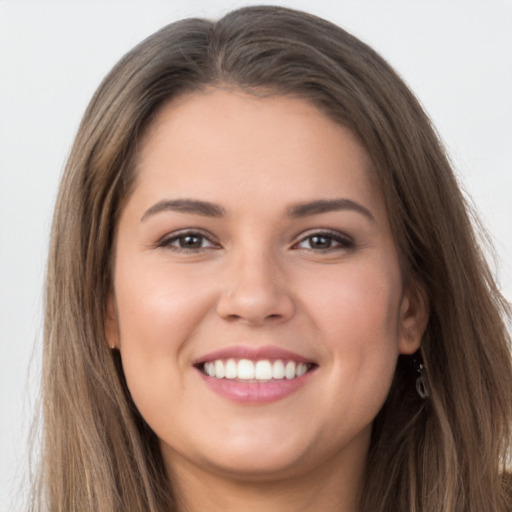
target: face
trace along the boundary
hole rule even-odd
[[[257,98],[244,94],[213,90],[181,97],[162,110],[143,141],[134,189],[121,215],[116,235],[114,280],[107,331],[110,343],[119,348],[127,383],[137,408],[159,438],[166,463],[171,472],[186,464],[219,473],[255,477],[304,473],[337,463],[354,466],[366,458],[372,422],[388,393],[399,353],[412,353],[417,349],[426,316],[404,289],[397,255],[384,204],[365,151],[349,130],[335,123],[306,101],[288,97]]]

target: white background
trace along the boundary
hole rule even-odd
[[[82,113],[100,80],[124,52],[164,24],[188,16],[218,17],[232,9],[252,2],[228,0],[136,1],[76,1],[0,0],[0,512],[20,510],[19,500],[25,493],[20,486],[26,470],[26,443],[40,371],[41,319],[41,295],[51,213],[59,178]],[[512,297],[512,0],[346,0],[284,0],[278,3],[309,11],[336,22],[375,47],[395,67],[421,100],[446,144],[460,179],[472,198],[495,243],[498,256],[496,274],[507,299]]]

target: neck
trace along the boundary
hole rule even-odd
[[[202,467],[198,467],[182,459],[179,463],[168,466],[168,471],[177,505],[177,512],[238,512],[242,510],[246,512],[310,512],[357,512],[364,472],[364,460],[346,467],[342,466],[338,457],[333,457],[331,461],[306,474],[290,475],[279,478],[266,479],[234,477],[211,472]]]

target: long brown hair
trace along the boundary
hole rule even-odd
[[[113,240],[119,213],[133,185],[139,140],[160,107],[180,94],[214,86],[230,87],[259,95],[294,95],[312,102],[333,119],[353,130],[368,152],[381,185],[407,285],[423,289],[430,303],[430,319],[421,347],[430,397],[424,401],[416,394],[414,368],[410,357],[400,356],[390,395],[375,421],[361,509],[366,512],[507,511],[506,490],[503,477],[511,438],[512,410],[512,367],[505,319],[509,313],[478,245],[468,207],[438,138],[418,102],[390,66],[367,45],[335,25],[306,13],[278,7],[249,7],[232,12],[216,22],[192,18],[166,26],[125,55],[100,85],[84,116],[63,176],[54,216],[47,279],[43,380],[44,451],[35,501],[52,511],[173,511],[172,497],[155,436],[135,409],[127,390],[118,353],[109,349],[105,337],[106,301],[111,285]]]

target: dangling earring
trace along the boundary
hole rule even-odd
[[[416,374],[416,390],[419,396],[423,399],[427,399],[430,395],[426,381],[424,373],[426,368],[424,364],[415,356],[413,358],[413,363]]]

